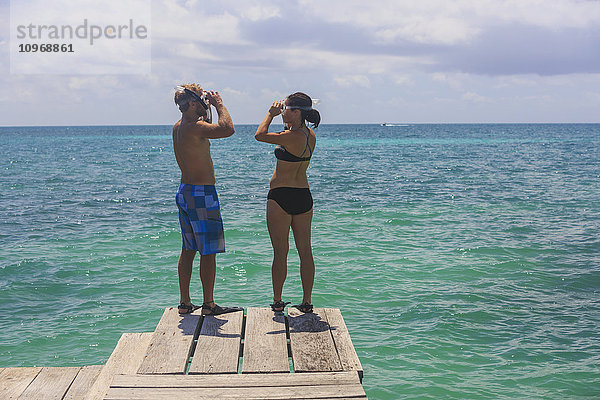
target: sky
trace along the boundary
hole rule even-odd
[[[147,0],[151,18],[148,37],[151,41],[150,72],[127,74],[100,74],[83,71],[71,74],[11,74],[9,50],[17,45],[11,38],[11,1],[0,0],[0,126],[91,125],[119,125],[172,124],[181,116],[173,102],[174,87],[181,83],[199,83],[205,88],[219,91],[236,124],[259,124],[272,102],[299,90],[317,99],[323,123],[539,123],[600,122],[600,0],[370,0],[290,0],[286,1],[258,0]],[[33,7],[29,12],[34,21],[53,11],[65,16],[82,14],[81,1],[45,0],[46,8]],[[127,59],[128,51],[103,52],[104,61],[117,63]],[[23,7],[34,3],[18,0]]]

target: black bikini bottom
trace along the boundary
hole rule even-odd
[[[269,190],[267,198],[274,200],[287,214],[295,215],[304,213],[312,209],[313,205],[313,199],[309,188],[280,187]]]

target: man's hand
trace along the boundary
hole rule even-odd
[[[223,103],[221,96],[217,91],[207,90],[204,92],[207,99],[211,105],[215,107],[218,115],[218,123],[209,123],[203,122],[199,124],[201,129],[201,135],[209,139],[214,139],[228,137],[235,133],[232,119],[227,109]]]
[[[206,96],[212,106],[216,107],[219,105],[223,105],[223,103],[222,99],[220,95],[217,91],[211,91],[205,91]]]

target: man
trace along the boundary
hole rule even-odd
[[[182,249],[178,264],[178,270],[181,301],[178,308],[180,313],[189,313],[199,308],[192,304],[189,291],[193,262],[197,251],[201,253],[200,272],[204,299],[202,307],[202,315],[216,315],[235,310],[216,305],[213,297],[216,269],[216,253],[225,252],[223,227],[215,184],[215,174],[210,152],[210,139],[226,138],[234,134],[233,122],[218,92],[206,91],[196,84],[187,84],[178,87],[174,99],[183,115],[173,128],[173,140],[175,156],[181,172],[181,182],[176,196],[183,241]],[[211,123],[210,118],[210,105],[214,106],[218,114],[218,123]]]

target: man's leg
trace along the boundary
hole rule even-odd
[[[200,276],[202,284],[204,303],[212,307],[214,306],[214,300],[213,295],[216,271],[216,254],[212,254],[208,255],[201,255],[200,266]]]
[[[191,300],[189,291],[194,259],[196,251],[192,250],[182,249],[178,264],[178,271],[180,291],[180,302],[187,305],[191,304]]]

